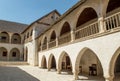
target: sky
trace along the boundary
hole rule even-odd
[[[41,17],[52,11],[56,9],[60,14],[66,13],[65,12],[79,1],[80,0],[0,0],[0,20],[4,20],[16,22],[27,24],[30,24]]]

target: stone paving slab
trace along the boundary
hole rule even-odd
[[[55,71],[49,71],[48,73],[47,69],[40,69],[40,68],[27,65],[21,66],[23,65],[19,66],[13,65],[15,66],[0,66],[0,81],[74,81],[73,79],[73,75],[68,75],[67,73],[57,74],[57,72]],[[75,80],[78,81],[104,81],[104,80],[98,77],[98,80],[95,80],[91,78],[90,80]],[[78,76],[81,78],[86,78],[88,77],[82,76]]]

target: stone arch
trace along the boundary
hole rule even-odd
[[[97,72],[96,75],[103,75],[103,68],[99,59],[97,55],[98,54],[94,54],[96,53],[90,49],[86,47],[82,49],[79,53],[76,59],[75,64],[75,69],[76,71],[80,71],[81,68],[83,70],[80,72],[86,73],[84,74],[88,73],[89,75],[90,67],[93,67],[94,64],[97,71],[95,72]],[[85,59],[86,59],[86,60],[85,61]]]
[[[43,50],[47,49],[47,45],[48,41],[46,36],[45,36],[42,41],[42,50]]]
[[[84,8],[82,12],[80,14],[77,20],[76,27],[77,28],[82,28],[85,23],[89,23],[88,24],[97,20],[95,19],[99,17],[98,16],[97,13],[95,9],[91,7],[86,7],[88,8]]]
[[[41,64],[41,68],[47,68],[47,61],[45,56],[43,54]]]
[[[115,74],[115,70],[116,62],[118,58],[119,56],[120,58],[120,46],[115,52],[111,59],[109,66],[109,72],[110,76],[113,76],[114,78]]]
[[[54,55],[52,53],[49,57],[48,64],[49,69],[56,69],[56,59]]]
[[[20,59],[20,50],[18,48],[14,48],[12,49],[11,49],[9,57],[10,59],[10,61],[19,61]]]
[[[70,24],[66,21],[63,25],[60,32],[60,36],[64,35],[66,33],[70,33],[71,29]]]
[[[18,33],[14,33],[12,36],[11,41],[11,43],[16,44],[20,44],[21,42],[21,37]]]
[[[41,43],[44,44],[48,43],[47,42],[47,36],[44,36]]]
[[[0,47],[0,60],[3,61],[7,61],[8,59],[8,50],[6,48],[2,47]]]
[[[27,34],[27,38],[29,38],[29,31]]]
[[[53,30],[50,35],[50,42],[55,40],[56,38],[56,34],[55,30]]]
[[[1,32],[0,35],[0,39],[1,37],[0,42],[7,43],[8,43],[10,39],[8,38],[10,38],[8,33],[6,32]]]
[[[58,68],[60,71],[63,70],[67,70],[72,71],[72,64],[71,59],[67,52],[63,51],[60,55],[58,61]]]
[[[118,0],[109,0],[107,7],[106,13],[107,13],[114,10],[118,8],[120,9],[119,6],[120,8],[120,1]]]

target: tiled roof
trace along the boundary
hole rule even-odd
[[[20,33],[28,27],[28,25],[15,22],[8,21],[2,20],[0,20],[0,31],[3,31],[16,33]]]

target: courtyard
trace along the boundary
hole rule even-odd
[[[27,65],[18,65],[20,66],[14,65],[15,66],[8,65],[10,66],[0,66],[0,81],[73,81],[73,75],[71,74],[67,74],[67,72],[64,72],[60,74],[56,74],[58,73],[54,70],[52,70],[48,72],[47,69],[40,69],[39,67],[35,67]],[[85,80],[75,80],[78,81],[92,81],[90,80],[95,81],[105,81],[101,79],[102,78],[96,77],[95,76],[88,79],[88,77],[84,76],[80,76],[78,77],[86,79],[85,78],[87,79]],[[96,79],[97,80],[92,80],[92,78]]]

